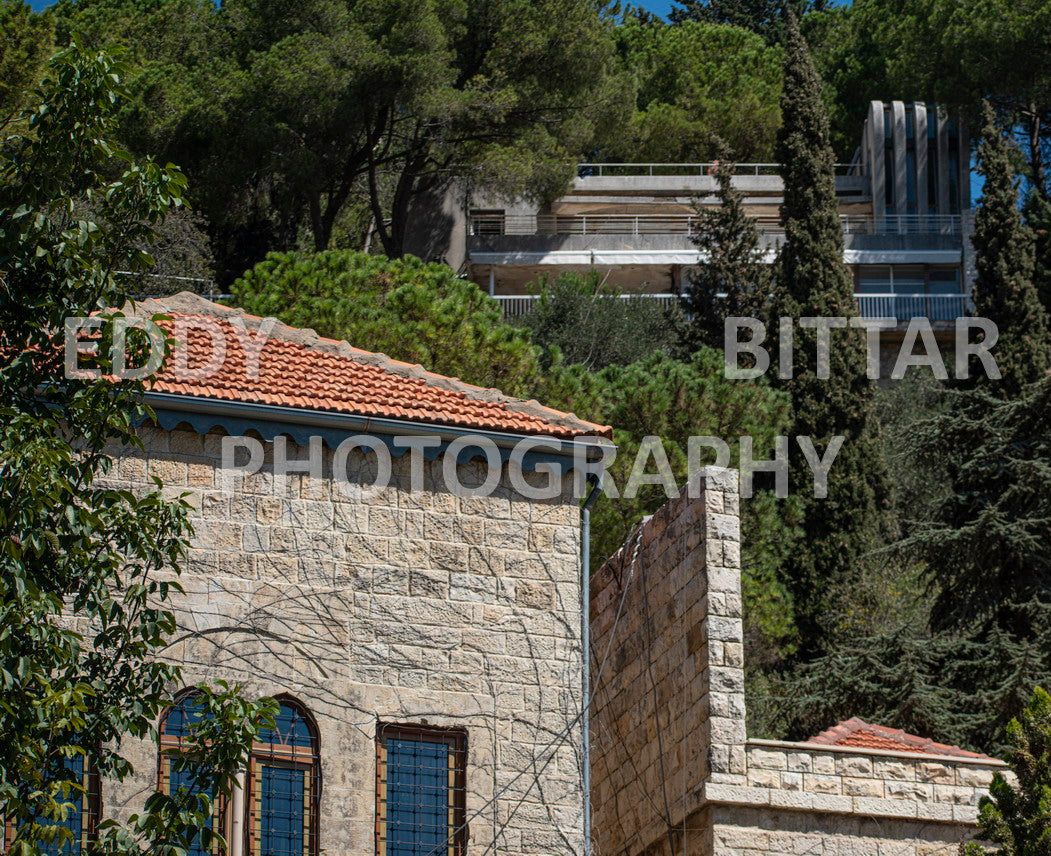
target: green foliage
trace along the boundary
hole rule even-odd
[[[604,277],[595,270],[586,274],[565,273],[553,279],[540,279],[536,284],[540,296],[529,312],[514,322],[530,331],[534,343],[546,351],[545,368],[551,365],[554,347],[566,363],[582,365],[592,371],[611,365],[623,365],[640,360],[656,352],[669,353],[674,345],[676,320],[655,301],[646,298],[621,296],[619,291],[605,283]]]
[[[799,18],[809,10],[822,10],[826,5],[825,0],[789,0],[785,2],[778,0],[674,0],[680,8],[672,8],[669,16],[673,23],[680,24],[695,21],[730,24],[750,30],[761,35],[770,43],[781,41],[785,37],[784,12],[788,8]]]
[[[724,322],[727,317],[764,317],[765,304],[771,280],[770,269],[760,248],[760,235],[753,219],[745,211],[741,194],[732,188],[732,165],[724,165],[717,172],[719,206],[697,206],[697,231],[693,240],[705,261],[689,274],[682,307],[692,320],[683,327],[685,342],[692,349],[703,345],[721,350],[724,343]]]
[[[949,495],[934,505],[931,519],[914,523],[912,532],[894,551],[906,559],[923,561],[922,576],[928,590],[917,613],[901,607],[886,610],[890,624],[841,641],[827,655],[786,675],[779,689],[781,711],[789,711],[788,732],[801,737],[839,718],[855,715],[985,751],[996,751],[1004,725],[1021,711],[1034,686],[1051,680],[1051,501],[1051,378],[1047,376],[1014,401],[998,401],[983,389],[955,393],[945,411],[912,427],[913,460],[940,462]]]
[[[1015,401],[1001,402],[982,390],[957,394],[957,402],[945,412],[917,428],[915,456],[940,459],[949,479],[950,493],[936,508],[933,520],[902,543],[902,549],[913,551],[926,561],[931,584],[937,594],[932,619],[935,628],[959,629],[969,627],[998,626],[1029,638],[1036,632],[1028,605],[1033,601],[1051,602],[1048,582],[1051,571],[1051,377],[1046,376]]]
[[[877,388],[874,403],[883,444],[882,455],[886,462],[893,501],[894,514],[903,535],[910,534],[914,526],[930,519],[937,502],[944,498],[948,489],[946,473],[939,458],[927,455],[917,456],[910,442],[919,424],[945,412],[948,405],[944,387],[927,367],[912,367],[901,380]]]
[[[1049,324],[1049,333],[1051,333],[1051,201],[1036,192],[1032,192],[1027,195],[1024,211],[1026,225],[1033,231],[1035,255],[1033,278],[1033,283]]]
[[[110,143],[127,67],[110,56],[74,46],[51,61],[50,75],[18,123],[26,135],[7,136],[0,144],[0,332],[0,575],[0,806],[14,836],[8,853],[35,856],[43,845],[61,846],[70,833],[57,825],[81,784],[72,780],[65,760],[87,757],[101,774],[121,781],[132,769],[120,751],[122,739],[150,737],[181,670],[156,658],[176,626],[169,599],[180,591],[177,576],[190,530],[185,499],[166,501],[159,489],[141,496],[105,486],[114,446],[137,445],[134,426],[151,416],[142,403],[142,381],[62,377],[64,320],[104,309],[102,337],[109,337],[126,295],[113,270],[144,270],[152,261],[140,249],[169,210],[181,204],[186,180],[174,167],[136,160]],[[211,816],[210,799],[172,799],[155,795],[143,813],[124,824],[109,820],[100,830],[100,853],[178,856]],[[194,758],[201,775],[217,785],[230,782],[268,705],[243,701],[234,689],[201,690],[233,730],[210,732]],[[76,218],[75,202],[84,199],[95,205],[107,225]],[[112,370],[107,357],[99,358],[102,370]]]
[[[500,306],[473,283],[459,278],[445,265],[424,263],[410,256],[397,260],[350,251],[328,251],[316,254],[302,253],[271,254],[231,286],[234,302],[253,314],[276,317],[293,326],[312,327],[322,336],[347,340],[356,347],[380,353],[485,387],[498,387],[510,395],[533,395],[539,371],[538,351],[531,345],[527,332],[504,324]]]
[[[0,122],[6,120],[8,115],[22,107],[29,92],[39,79],[45,63],[52,50],[52,32],[47,19],[32,12],[31,7],[23,0],[0,0]]]
[[[561,192],[572,175],[572,167],[598,128],[618,115],[625,97],[622,76],[613,75],[613,52],[608,23],[588,0],[488,0],[471,4],[460,0],[384,0],[368,3],[328,0],[283,4],[236,0],[217,5],[204,0],[99,0],[75,3],[63,0],[58,13],[66,29],[87,29],[96,38],[135,42],[142,71],[137,86],[143,108],[126,114],[124,128],[133,146],[162,152],[185,166],[195,182],[194,202],[212,222],[221,271],[232,276],[261,259],[269,249],[322,248],[343,244],[346,212],[368,210],[377,239],[390,257],[402,256],[413,204],[443,194],[452,181],[468,177],[498,192],[546,199]]]
[[[772,456],[775,436],[785,432],[788,412],[787,398],[761,383],[726,380],[721,352],[703,348],[685,363],[659,353],[627,366],[611,366],[596,374],[599,391],[592,399],[592,411],[579,399],[571,409],[584,418],[614,426],[618,455],[609,471],[618,486],[624,488],[644,436],[661,437],[678,486],[688,481],[688,437],[713,436],[726,440],[733,451],[731,466],[737,465],[737,439],[745,434],[754,437],[756,455]],[[760,496],[743,502],[742,560],[746,631],[750,643],[749,656],[762,663],[778,658],[793,641],[792,602],[779,571],[797,536],[797,503]],[[657,511],[668,499],[660,486],[642,486],[636,498],[600,498],[593,511],[593,554],[597,566],[616,551],[642,516]],[[714,457],[706,451],[700,466],[714,463]],[[547,403],[561,404],[556,394]],[[652,460],[647,472],[656,472]]]
[[[675,26],[631,20],[619,27],[616,35],[624,65],[638,77],[637,109],[626,128],[616,128],[616,134],[603,147],[605,157],[630,161],[657,162],[704,162],[729,152],[740,161],[767,161],[780,120],[778,104],[781,82],[781,50],[767,46],[761,38],[739,27],[722,24],[690,22]]]
[[[875,545],[885,529],[889,492],[872,411],[873,386],[866,376],[866,354],[860,330],[837,330],[830,352],[828,380],[817,377],[817,330],[797,327],[793,339],[794,377],[779,382],[792,401],[792,436],[810,436],[817,450],[825,450],[835,435],[845,438],[829,474],[827,499],[813,496],[811,470],[799,453],[790,458],[790,492],[803,500],[804,532],[803,547],[791,555],[786,572],[795,596],[804,651],[810,655],[822,649],[830,633],[825,617],[839,610],[829,599],[853,575],[862,556]],[[789,19],[782,110],[784,121],[778,137],[777,155],[782,167],[785,190],[781,212],[785,235],[773,289],[773,314],[794,318],[856,315],[852,277],[843,262],[843,238],[837,210],[828,122],[821,96],[822,86],[794,17]]]
[[[994,355],[1003,380],[989,380],[1003,395],[1016,396],[1026,385],[1043,376],[1051,363],[1051,341],[1048,330],[1048,320],[1033,284],[1034,264],[1034,245],[1032,233],[1022,220],[1018,205],[1018,191],[1011,159],[1011,147],[995,124],[991,107],[986,103],[981,140],[978,151],[978,172],[986,179],[975,217],[975,228],[971,239],[975,250],[977,274],[973,288],[975,315],[995,321],[999,332]],[[984,379],[985,375],[979,369],[978,376]]]
[[[994,774],[989,795],[981,799],[979,811],[979,835],[982,840],[999,845],[998,856],[1034,856],[1047,852],[1051,846],[1051,696],[1038,686],[1019,718],[1011,721],[1006,731],[1010,748],[1005,758],[1016,778],[1017,784],[1012,784],[1000,773]],[[968,842],[962,850],[963,856],[980,856],[988,851],[977,842]]]

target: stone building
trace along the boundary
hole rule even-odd
[[[156,475],[171,495],[187,495],[195,531],[175,608],[180,628],[165,656],[184,666],[187,690],[158,724],[162,747],[177,750],[194,714],[192,684],[221,678],[282,702],[276,726],[261,735],[230,799],[223,801],[211,823],[230,840],[226,856],[563,856],[586,853],[580,489],[611,429],[276,323],[181,295],[139,304],[139,314],[165,312],[178,347],[147,395],[157,421],[140,429],[144,449],[115,449],[111,481],[134,490],[150,489]],[[804,744],[751,740],[746,737],[736,472],[710,468],[636,531],[590,582],[592,852],[598,856],[795,856],[812,852],[830,856],[945,856],[973,830],[976,802],[1000,762],[851,720]],[[153,790],[182,785],[152,742],[128,739],[122,748],[136,768],[131,779],[101,782],[101,817],[127,818]],[[99,814],[98,804],[72,815],[81,848]]]
[[[505,854],[537,855],[582,853],[580,512],[572,488],[572,461],[611,431],[530,402],[522,402],[301,331],[184,295],[139,304],[138,315],[168,312],[179,347],[148,395],[158,424],[140,429],[145,449],[117,449],[113,480],[132,489],[147,488],[157,475],[171,494],[187,493],[196,530],[175,607],[180,628],[166,656],[184,666],[186,685],[219,679],[240,683],[252,697],[278,696],[283,706],[275,729],[262,734],[236,791],[213,822],[230,838],[229,856]],[[136,810],[155,786],[174,786],[154,743],[128,740],[123,747],[136,773],[122,784],[102,781],[102,816],[123,818]],[[540,463],[563,465],[548,499],[525,498],[503,465],[515,440],[541,435],[547,446],[526,459],[525,479],[542,483]],[[497,484],[489,496],[468,495],[486,476],[470,445],[489,441],[498,451]],[[160,724],[163,743],[176,748],[194,711],[191,692]],[[392,465],[389,486],[373,488],[384,450]],[[211,366],[200,378],[174,377],[180,347],[185,355],[184,375]],[[348,436],[358,445],[342,454],[337,450]],[[226,354],[210,366],[217,345]]]
[[[736,471],[712,468],[702,471],[681,495],[647,520],[591,580],[593,702],[591,735],[594,854],[604,856],[949,856],[973,834],[978,801],[1003,762],[851,719],[804,743],[748,739],[745,728],[744,653],[741,615],[739,506]]]

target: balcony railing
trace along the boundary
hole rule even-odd
[[[932,321],[951,321],[967,315],[971,305],[969,296],[965,294],[884,293],[882,294],[858,294],[859,315],[864,318],[894,318],[900,321],[907,321],[914,317],[926,318]]]
[[[693,214],[591,214],[569,215],[541,214],[487,214],[472,215],[469,222],[470,234],[475,236],[528,235],[695,235],[699,229],[698,217]],[[858,215],[840,215],[844,234],[895,235],[960,235],[960,215],[889,215],[881,217]],[[777,219],[759,217],[755,222],[762,233],[774,235],[783,234],[783,228]]]
[[[857,294],[859,316],[863,318],[893,318],[899,321],[907,321],[914,317],[925,317],[932,321],[952,321],[967,314],[970,307],[969,295],[963,294],[888,294]],[[505,317],[517,317],[528,313],[539,298],[535,295],[494,295],[502,306]],[[664,308],[669,309],[679,304],[679,296],[672,293],[643,293],[639,294],[619,294],[619,298],[655,300]]]
[[[535,302],[539,299],[539,295],[494,295],[500,303],[505,317],[515,317],[523,315],[531,310]],[[625,293],[617,295],[619,298],[635,300],[641,299],[656,300],[662,308],[669,309],[679,304],[680,300],[679,296],[673,293]]]
[[[713,176],[721,165],[717,162],[705,163],[578,163],[578,176],[582,178],[591,177],[673,176]],[[776,176],[780,174],[781,165],[776,163],[736,163],[730,165],[733,175],[750,176]],[[854,164],[835,164],[835,175],[863,175],[861,163]]]

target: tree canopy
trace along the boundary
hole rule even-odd
[[[98,311],[102,341],[110,341],[128,292],[115,271],[148,269],[152,260],[140,247],[152,239],[154,225],[182,203],[186,182],[177,168],[131,157],[111,142],[117,112],[126,97],[121,82],[128,69],[110,55],[74,45],[53,59],[46,79],[15,126],[21,131],[0,140],[0,332],[0,628],[0,803],[11,840],[6,852],[26,856],[60,850],[72,833],[60,823],[84,786],[76,771],[88,765],[119,782],[133,771],[121,748],[126,737],[150,739],[182,671],[159,657],[177,625],[172,606],[190,531],[186,498],[167,499],[160,488],[137,495],[107,483],[114,449],[138,445],[135,427],[152,416],[142,403],[143,381],[114,379],[110,355],[98,356],[95,377],[63,373],[65,323]],[[268,701],[249,702],[234,687],[200,687],[200,705],[214,715],[191,735],[187,754],[172,763],[200,786],[199,792],[152,793],[137,816],[100,823],[98,848],[109,854],[179,856],[199,838],[209,848],[212,802],[231,788],[258,728],[274,708]],[[77,216],[76,200],[92,201],[102,216],[98,222]]]
[[[617,28],[616,37],[623,64],[637,77],[636,109],[626,127],[615,128],[616,136],[604,144],[605,157],[646,162],[694,162],[711,160],[728,152],[739,161],[768,161],[780,118],[778,102],[781,80],[780,49],[768,46],[761,37],[741,28],[725,24],[691,21],[674,26],[634,19]]]

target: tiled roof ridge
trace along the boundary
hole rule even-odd
[[[990,756],[962,749],[958,746],[937,742],[933,740],[908,733],[902,730],[866,722],[858,717],[851,717],[810,738],[805,742],[820,745],[849,745],[864,749],[864,733],[869,733],[878,739],[882,738],[900,744],[903,749],[919,753],[944,756],[994,760]]]
[[[513,412],[585,435],[590,434],[612,439],[612,427],[586,421],[573,414],[546,407],[533,399],[525,400],[512,397],[494,388],[485,388],[427,370],[421,366],[394,359],[384,354],[371,352],[354,347],[349,342],[320,336],[314,329],[293,327],[273,318],[269,336],[319,352],[342,357],[377,368],[397,376],[421,381],[432,387],[459,393],[473,401],[500,405]],[[212,317],[229,322],[237,317],[249,331],[257,331],[268,319],[246,313],[243,309],[221,305],[194,293],[184,291],[167,297],[146,299],[134,302],[134,309],[143,314],[163,313],[178,315]]]

